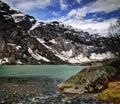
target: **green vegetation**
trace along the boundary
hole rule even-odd
[[[110,101],[116,104],[120,104],[120,81],[116,81],[118,82],[113,82],[109,83],[108,88],[104,90],[100,93],[96,95],[95,96],[100,99],[107,101]]]

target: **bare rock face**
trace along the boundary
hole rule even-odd
[[[57,64],[63,63],[63,61],[61,60],[52,53],[52,51],[51,51],[38,41],[35,37],[31,36],[27,33],[28,30],[36,20],[31,16],[27,15],[22,15],[24,14],[20,12],[12,9],[5,3],[1,1],[0,2],[0,33],[1,31],[0,38],[0,59],[5,61],[5,59],[7,59],[6,63],[9,64],[42,64],[46,63]],[[1,64],[3,63],[1,62],[0,62]]]
[[[115,44],[119,44],[119,40],[115,40],[114,44],[112,43],[110,39],[103,37],[100,36],[96,34],[89,34],[88,32],[84,32],[79,30],[76,30],[70,26],[67,26],[62,23],[55,21],[49,23],[37,21],[34,17],[23,13],[20,11],[12,9],[9,5],[0,0],[0,39],[2,43],[0,45],[2,53],[0,53],[0,58],[1,60],[5,58],[7,58],[7,64],[19,64],[17,63],[26,64],[64,64],[68,63],[71,64],[90,63],[96,61],[101,61],[105,59],[109,59],[115,57],[110,48],[106,47],[109,46],[113,47]]]
[[[2,38],[1,36],[0,38],[0,58],[3,58],[3,54],[5,47],[5,42]]]
[[[114,61],[110,61],[105,65],[101,66],[97,67],[99,66],[89,67],[84,69],[77,74],[69,78],[69,79],[62,83],[58,85],[61,90],[65,93],[74,93],[78,94],[94,92],[98,92],[108,87],[108,83],[112,81],[119,80],[120,80],[119,73],[120,75],[120,60],[112,60]],[[118,65],[119,62],[119,67]]]
[[[0,52],[2,52],[3,51],[5,47],[5,43],[3,39],[2,38],[1,36],[0,39]]]

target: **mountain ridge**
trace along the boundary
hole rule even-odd
[[[0,33],[1,31],[0,38],[0,43],[1,41],[0,48],[1,46],[0,53],[0,64],[66,64],[87,63],[96,61],[100,61],[112,58],[116,57],[115,56],[110,50],[110,49],[106,47],[109,45],[111,40],[105,37],[102,37],[96,34],[89,34],[88,32],[78,31],[69,26],[64,25],[64,24],[57,21],[49,22],[50,23],[41,22],[37,21],[34,17],[29,15],[13,9],[7,4],[2,1],[0,1]]]

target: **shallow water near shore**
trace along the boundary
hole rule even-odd
[[[12,65],[9,65],[5,66],[0,66],[0,104],[94,104],[112,104],[108,102],[99,101],[99,100],[94,98],[93,95],[94,94],[86,94],[75,96],[68,94],[68,95],[61,93],[57,86],[60,83],[66,79],[80,71],[83,67],[79,66],[58,65],[35,65],[24,65],[20,66],[18,65],[16,66]]]

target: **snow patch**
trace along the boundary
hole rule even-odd
[[[11,16],[7,15],[3,15],[3,18],[4,16],[6,20],[11,19]]]
[[[91,55],[88,59],[88,57],[84,57],[83,54],[78,55],[75,57],[71,57],[72,53],[71,49],[70,51],[67,52],[63,51],[62,50],[61,54],[57,53],[55,55],[61,59],[61,60],[66,61],[70,63],[84,63],[85,61],[85,63],[93,61],[101,61],[106,59],[115,58],[115,55],[110,52],[102,53],[103,54],[98,53],[100,54],[92,53]]]
[[[3,64],[8,63],[9,62],[8,58],[2,58],[4,59],[0,59],[0,65]]]
[[[108,51],[106,54],[107,56],[107,58],[115,58],[116,56],[112,53]]]
[[[88,49],[94,48],[94,46],[87,46],[87,50]]]
[[[67,44],[71,42],[66,41],[63,43]]]
[[[44,44],[46,42],[42,39],[38,38],[36,38],[41,44],[47,48],[47,49],[52,50],[52,48]]]
[[[59,57],[61,60],[66,61],[67,61],[67,59],[58,53],[56,53],[55,56]]]
[[[12,46],[16,46],[16,44],[8,43],[7,44],[7,45]]]
[[[44,44],[43,44],[47,49],[52,50],[52,48]]]
[[[21,13],[17,14],[12,14],[12,16],[13,18],[18,17],[22,17],[26,15],[24,14]]]
[[[42,39],[38,38],[36,38],[40,43],[44,44],[46,42]]]
[[[23,47],[20,46],[16,46],[16,49],[18,50]]]
[[[65,57],[59,54],[55,54],[55,55],[64,61],[68,61],[70,63],[79,63],[86,62],[90,62],[90,59],[86,58],[88,57],[83,57],[83,55],[82,54],[72,58],[68,57]]]
[[[46,23],[43,23],[42,26],[46,26]]]
[[[30,28],[30,31],[35,29],[36,28],[40,26],[40,24],[41,23],[37,22]]]
[[[116,56],[110,52],[105,52],[107,53],[101,53],[103,54],[98,53],[100,54],[93,53],[91,54],[90,59],[93,60],[100,60],[113,58]]]
[[[57,44],[57,42],[53,39],[48,41],[52,43],[54,44]]]
[[[71,48],[69,51],[62,51],[61,53],[64,57],[68,58],[66,57],[71,57],[73,52]]]
[[[20,13],[18,14],[12,14],[13,20],[14,18],[15,23],[22,21],[25,17],[25,14]]]
[[[21,64],[23,63],[19,60],[17,60],[17,64],[23,65]]]
[[[32,22],[35,20],[32,18],[29,19],[31,23]]]
[[[42,56],[37,53],[35,53],[29,48],[28,47],[28,51],[34,59],[39,60],[43,60],[47,62],[49,62],[51,61],[46,58]]]
[[[17,51],[18,50],[23,47],[19,46],[21,45],[16,46],[16,44],[8,43],[6,44],[13,47],[16,47]]]
[[[73,58],[70,58],[68,61],[71,63],[79,63],[86,62],[90,62],[90,59],[86,58],[88,57],[85,57],[81,54]]]

